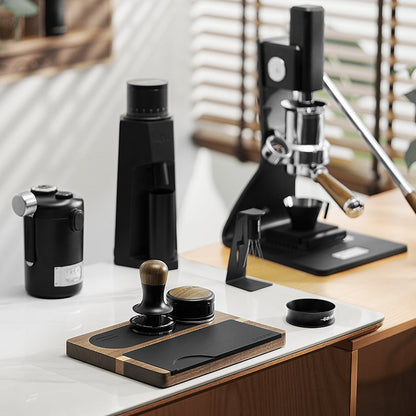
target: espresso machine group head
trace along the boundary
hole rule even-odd
[[[291,8],[291,18],[289,42],[285,44],[283,39],[274,39],[259,43],[259,64],[260,118],[262,125],[262,157],[272,165],[283,164],[288,174],[308,177],[320,183],[349,217],[358,217],[362,212],[364,207],[362,201],[351,193],[348,189],[329,174],[326,167],[329,163],[329,144],[324,135],[324,122],[325,102],[313,99],[313,92],[323,88],[324,37],[324,8],[317,6],[300,6]],[[288,98],[282,99],[279,90],[286,90]],[[274,112],[284,113],[279,118]],[[283,128],[279,123],[283,116]]]
[[[329,174],[327,167],[330,161],[329,144],[325,137],[324,127],[325,103],[314,99],[314,93],[328,86],[328,78],[324,73],[324,9],[319,6],[308,5],[292,7],[290,11],[290,36],[258,41],[258,69],[259,115],[261,131],[260,161],[258,169],[240,196],[232,210],[223,230],[224,245],[231,246],[235,221],[239,212],[252,208],[263,209],[261,246],[265,258],[318,275],[326,275],[407,250],[405,246],[347,232],[333,225],[317,222],[312,229],[299,231],[293,228],[283,201],[286,197],[295,195],[295,182],[297,175],[310,178],[322,186],[348,217],[355,218],[362,214],[364,206],[362,201],[345,186]]]

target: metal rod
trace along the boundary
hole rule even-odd
[[[339,108],[354,126],[360,134],[369,147],[373,154],[385,168],[390,176],[405,196],[416,191],[405,178],[384,150],[361,120],[330,78],[326,73],[324,73],[323,80],[325,89],[334,100]]]

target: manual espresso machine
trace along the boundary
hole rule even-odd
[[[414,210],[416,206],[415,191],[405,180],[381,147],[324,72],[324,8],[309,5],[292,7],[289,38],[276,38],[258,41],[258,70],[259,112],[261,132],[261,151],[259,167],[237,201],[223,229],[223,243],[232,249],[230,263],[239,246],[234,236],[238,234],[238,218],[250,208],[262,210],[259,242],[264,258],[317,275],[327,275],[406,251],[405,245],[343,230],[334,225],[315,221],[323,203],[315,198],[295,198],[295,180],[298,175],[309,178],[320,184],[344,212],[351,218],[359,216],[364,208],[363,202],[342,184],[328,173],[327,166],[329,162],[329,144],[324,136],[324,121],[325,103],[314,99],[313,93],[325,87],[342,111],[357,129],[372,151],[399,187]]]

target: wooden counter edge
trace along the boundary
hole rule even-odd
[[[219,379],[208,383],[185,391],[157,401],[117,413],[117,415],[124,416],[136,416],[185,398],[190,397],[203,391],[211,389],[220,385],[225,384],[237,379],[268,368],[292,359],[330,346],[335,347],[342,345],[342,342],[347,340],[352,337],[359,337],[377,330],[383,323],[379,323],[342,336],[294,353],[279,358],[253,367]]]
[[[350,350],[357,350],[364,347],[368,346],[382,340],[386,339],[404,332],[415,327],[416,325],[416,318],[402,324],[386,330],[367,333],[352,339],[350,339],[340,342],[338,346],[343,349]]]

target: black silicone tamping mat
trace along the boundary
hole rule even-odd
[[[205,327],[205,328],[192,332],[123,354],[124,356],[161,368],[168,370],[172,374],[176,374],[239,352],[277,339],[283,337],[280,332],[273,331],[234,320],[228,320],[218,324]]]
[[[115,349],[126,348],[142,344],[151,340],[160,338],[165,335],[142,335],[135,333],[130,329],[130,325],[127,325],[120,327],[101,333],[94,335],[88,341],[93,345],[104,348]],[[194,326],[196,324],[190,325],[177,323],[173,332],[171,333],[176,333]]]

